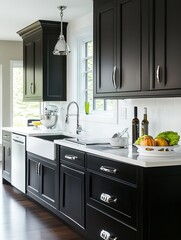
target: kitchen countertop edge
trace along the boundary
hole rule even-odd
[[[68,140],[54,140],[54,143],[63,146],[86,152],[92,154],[94,154],[100,157],[104,157],[104,158],[133,165],[143,167],[156,167],[177,166],[181,166],[181,152],[175,152],[173,156],[155,157],[157,156],[152,157],[148,157],[140,156],[138,152],[136,151],[136,147],[129,146],[128,150],[123,148],[117,149],[113,149],[108,145],[84,145],[67,141]],[[40,128],[36,129],[33,127],[3,127],[2,130],[8,131],[14,133],[23,135],[28,137],[33,136],[53,135],[62,134],[68,135],[74,137],[75,137],[75,134],[68,133],[60,130],[52,129],[48,129]]]
[[[166,157],[148,157],[140,156],[138,152],[136,151],[136,147],[129,146],[129,149],[112,149],[106,145],[95,145],[88,146],[75,143],[69,142],[66,140],[56,140],[53,142],[59,145],[67,147],[86,152],[92,154],[94,154],[100,157],[105,157],[106,159],[110,159],[116,161],[142,167],[154,167],[173,166],[177,166],[181,165],[181,155],[180,153],[176,153],[172,156]]]

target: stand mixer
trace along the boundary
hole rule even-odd
[[[46,127],[47,129],[51,129],[55,128],[57,123],[58,117],[58,107],[54,105],[50,105],[46,106],[44,110],[44,114],[42,115],[41,116],[41,121],[42,125]]]

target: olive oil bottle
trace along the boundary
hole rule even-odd
[[[137,114],[138,110],[136,106],[134,108],[134,118],[132,120],[132,144],[136,143],[135,142],[139,137],[139,120],[137,116]]]
[[[147,118],[147,109],[145,106],[144,110],[143,121],[142,119],[141,126],[141,135],[143,136],[144,135],[148,135],[148,130],[149,122]]]

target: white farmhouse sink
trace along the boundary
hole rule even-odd
[[[53,141],[56,139],[60,139],[69,138],[69,136],[61,135],[49,135],[45,136],[38,136],[30,137],[32,136],[27,137],[27,151],[32,153],[46,158],[50,160],[55,160],[56,158],[56,146]]]

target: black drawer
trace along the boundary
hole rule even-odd
[[[110,215],[119,220],[131,226],[136,227],[136,222],[137,216],[136,217],[137,210],[136,212],[138,200],[137,199],[137,188],[127,184],[104,177],[101,176],[93,173],[88,172],[87,175],[87,181],[88,185],[87,190],[88,188],[87,195],[87,202],[91,205]]]
[[[88,237],[85,239],[93,240],[110,239],[110,238],[106,237],[109,233],[110,235],[111,239],[122,240],[137,240],[136,236],[137,232],[134,230],[124,225],[110,217],[89,206],[88,204],[87,206],[87,234]],[[102,237],[99,236],[102,235]]]
[[[96,155],[88,154],[87,157],[87,168],[94,171],[119,179],[130,183],[137,184],[137,179],[138,171],[136,166],[134,166],[111,160],[95,156]]]
[[[75,165],[83,167],[85,167],[85,153],[74,149],[65,147],[61,147],[60,150],[60,160],[62,160],[72,164]]]

